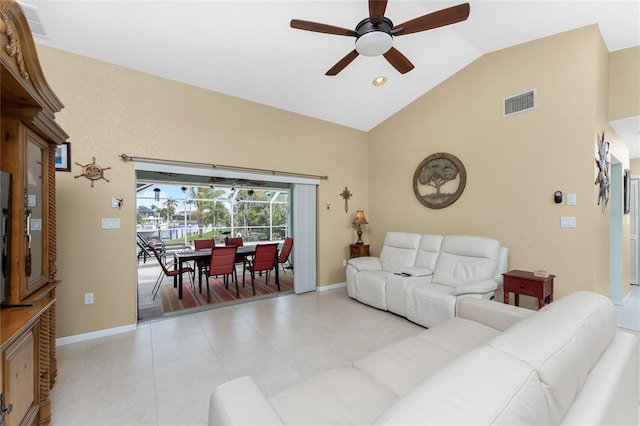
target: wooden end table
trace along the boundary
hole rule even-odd
[[[509,293],[514,293],[514,301],[516,306],[519,306],[519,294],[538,298],[538,309],[542,308],[546,304],[553,302],[553,282],[555,275],[548,275],[548,277],[538,277],[534,276],[533,272],[517,270],[512,270],[502,274],[504,278],[503,283],[504,303],[509,305]]]
[[[355,258],[365,256],[369,256],[369,245],[367,244],[351,244],[350,247],[350,258]]]

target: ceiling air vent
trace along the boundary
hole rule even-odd
[[[521,93],[508,98],[503,99],[503,116],[507,117],[506,116],[536,108],[537,100],[536,91],[537,90],[533,89],[526,92]]]
[[[48,36],[42,23],[39,17],[38,10],[36,7],[24,3],[20,3],[29,26],[31,31],[33,35],[47,38]]]

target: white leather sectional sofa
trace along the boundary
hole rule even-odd
[[[360,257],[349,260],[346,271],[347,287],[349,296],[365,304],[403,316],[418,324],[429,327],[455,316],[458,301],[463,298],[472,297],[489,299],[493,298],[498,287],[502,286],[502,273],[507,271],[508,250],[496,240],[487,237],[454,235],[449,236],[396,232],[387,232],[379,257]]]
[[[250,377],[241,377],[218,386],[210,399],[209,425],[410,425],[490,425],[637,425],[639,421],[639,357],[637,336],[616,329],[615,310],[609,298],[590,292],[577,292],[561,298],[537,312],[484,299],[469,298],[460,300],[457,317],[375,351],[349,366],[333,369],[308,379],[266,399]]]

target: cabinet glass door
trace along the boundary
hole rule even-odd
[[[47,150],[49,146],[37,139],[34,135],[28,134],[26,179],[25,198],[25,223],[27,291],[29,294],[47,282],[45,265],[46,257],[45,245],[46,243],[44,226],[47,209],[46,205],[47,199],[44,191],[46,178]]]

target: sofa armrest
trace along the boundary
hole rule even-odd
[[[278,415],[258,388],[254,381],[249,376],[244,376],[230,381],[216,387],[210,399],[209,414],[209,425],[284,425],[283,421]]]
[[[463,318],[486,325],[495,329],[503,331],[515,323],[535,313],[536,311],[531,310],[511,305],[508,305],[491,300],[469,297],[458,300],[457,313],[458,317]]]
[[[347,264],[353,267],[359,271],[382,271],[382,265],[379,258],[375,257],[364,256],[350,259]]]
[[[498,286],[496,281],[490,279],[486,280],[464,283],[456,286],[453,292],[453,295],[457,296],[465,294],[483,294],[491,292],[496,290]]]

